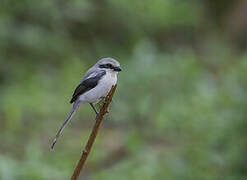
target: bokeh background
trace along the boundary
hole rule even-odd
[[[85,145],[94,121],[94,113],[88,105],[81,107],[64,132],[53,151],[48,148],[56,132],[64,120],[71,107],[69,101],[74,90],[87,69],[103,57],[113,57],[120,61],[124,71],[119,74],[119,82],[110,113],[105,119],[81,178],[87,180],[127,180],[182,180],[242,180],[247,179],[247,96],[246,92],[247,88],[247,2],[243,0],[125,0],[68,0],[2,0],[0,7],[0,153],[0,180],[64,180],[69,179]]]

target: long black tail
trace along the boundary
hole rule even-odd
[[[66,119],[63,123],[56,135],[56,137],[55,137],[51,146],[51,149],[53,149],[59,137],[68,123],[69,123],[74,114],[76,109],[79,107],[79,103],[75,102],[72,108],[72,109]]]

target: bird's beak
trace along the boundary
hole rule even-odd
[[[118,71],[118,72],[122,71],[121,67],[119,65],[118,67],[114,67],[114,71]]]

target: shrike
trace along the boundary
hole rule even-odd
[[[75,90],[70,101],[73,105],[72,109],[68,115],[66,119],[57,133],[55,138],[51,146],[52,149],[63,130],[70,120],[77,109],[82,105],[86,103],[89,103],[97,115],[98,113],[96,109],[93,104],[98,103],[101,99],[105,98],[112,87],[114,85],[117,83],[117,74],[122,70],[118,61],[112,58],[104,58],[100,60],[94,65],[94,66],[89,69],[80,82],[80,83]]]

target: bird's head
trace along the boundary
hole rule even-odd
[[[121,66],[120,68],[120,63],[116,60],[112,58],[104,58],[100,60],[99,60],[96,65],[98,68],[103,69],[107,71],[114,72],[118,72],[122,71]]]

